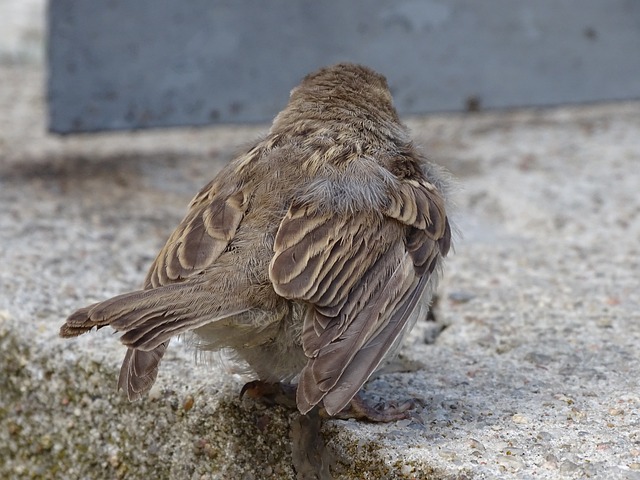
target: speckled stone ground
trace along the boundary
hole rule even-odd
[[[610,105],[418,118],[407,121],[419,142],[458,179],[456,219],[463,235],[448,263],[436,315],[446,327],[432,345],[433,327],[420,321],[402,355],[415,371],[387,374],[368,385],[368,395],[388,398],[419,397],[427,404],[418,421],[379,425],[334,421],[324,424],[324,438],[336,478],[640,479],[640,385],[639,247],[640,243],[640,103]],[[171,349],[149,398],[131,405],[113,390],[123,349],[108,330],[70,342],[55,337],[60,323],[72,309],[138,286],[153,256],[182,215],[191,196],[240,148],[265,128],[230,127],[57,138],[44,134],[43,74],[38,55],[0,54],[0,127],[0,475],[7,478],[293,478],[290,434],[295,414],[237,399],[242,380],[229,369],[194,362],[193,353],[181,343]]]

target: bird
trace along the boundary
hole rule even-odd
[[[184,335],[192,339],[198,349],[205,351],[226,350],[247,366],[257,380],[247,386],[260,392],[260,386],[281,385],[293,390],[293,402],[302,415],[317,407],[331,418],[349,409],[365,382],[393,356],[418,318],[425,315],[453,240],[448,213],[450,182],[448,174],[425,158],[397,114],[386,78],[367,66],[341,62],[310,73],[290,93],[287,105],[275,118],[267,134],[232,159],[191,201],[186,214],[152,263],[142,288],[81,308],[70,315],[60,329],[61,337],[72,337],[109,325],[127,348],[117,384],[132,401],[146,394],[156,380],[160,363],[172,337]]]

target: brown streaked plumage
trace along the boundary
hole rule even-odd
[[[342,63],[310,74],[292,92],[288,105],[275,119],[268,135],[226,166],[191,202],[187,215],[168,240],[151,267],[143,288],[78,310],[69,317],[59,333],[67,338],[107,325],[122,333],[121,340],[128,348],[117,385],[133,400],[148,391],[157,376],[158,366],[171,337],[192,331],[200,349],[230,348],[251,367],[260,380],[274,382],[298,380],[297,405],[302,414],[321,404],[330,416],[341,412],[386,357],[396,350],[406,332],[429,303],[442,260],[450,248],[451,231],[445,208],[446,183],[438,169],[427,161],[413,145],[392,104],[385,78],[367,68]]]

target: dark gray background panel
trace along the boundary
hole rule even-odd
[[[479,102],[482,109],[640,98],[640,1],[636,0],[279,0],[114,0],[90,2],[85,0],[51,0],[49,5],[48,88],[51,130],[58,133],[218,123],[268,121],[286,102],[289,90],[308,72],[320,66],[346,60],[368,64],[388,77],[398,109],[404,114],[465,109],[470,102]]]

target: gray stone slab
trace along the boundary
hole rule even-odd
[[[578,108],[438,115],[411,119],[409,126],[431,157],[452,171],[458,182],[456,220],[463,234],[447,262],[437,316],[447,326],[433,344],[426,322],[420,320],[402,353],[417,369],[385,375],[367,385],[367,395],[387,399],[422,398],[426,405],[416,420],[380,425],[340,421],[327,421],[322,430],[336,479],[598,479],[640,479],[640,354],[640,293],[638,288],[640,221],[640,121],[639,102]],[[185,211],[190,197],[243,145],[255,138],[267,127],[216,127],[64,137],[45,135],[41,69],[0,66],[0,274],[0,477],[15,479],[293,479],[293,427],[297,414],[237,399],[242,378],[224,365],[197,363],[187,345],[173,341],[150,396],[131,404],[114,389],[124,348],[108,329],[70,341],[56,337],[61,322],[75,308],[138,287],[154,256]]]
[[[435,340],[427,322],[419,322],[402,354],[412,368],[383,376],[367,385],[367,395],[400,400],[411,394],[426,401],[417,421],[378,425],[339,421],[325,422],[322,432],[335,478],[346,479],[640,479],[640,354],[640,293],[638,289],[640,222],[640,170],[640,102],[596,106],[420,117],[407,122],[431,158],[451,169],[458,181],[456,221],[463,234],[446,266],[437,315],[446,328]],[[257,137],[266,127],[233,126],[61,137],[45,134],[44,71],[31,55],[0,56],[0,477],[15,479],[127,478],[292,479],[295,413],[265,408],[236,396],[243,379],[225,366],[195,363],[191,349],[174,341],[162,365],[158,383],[147,399],[131,404],[113,388],[124,349],[107,329],[69,342],[57,338],[57,328],[73,308],[137,287],[154,255],[184,213],[190,197],[244,144]],[[25,0],[0,1],[0,19],[13,23]],[[39,16],[28,14],[24,27],[39,35]],[[0,29],[0,51],[7,38]]]
[[[52,0],[49,9],[49,129],[59,133],[217,123],[267,121],[285,104],[289,91],[303,75],[320,66],[344,60],[361,62],[376,68],[389,78],[398,108],[404,114],[457,110],[476,106],[494,108],[640,98],[640,3],[633,0],[516,0],[432,0],[426,1],[404,0],[314,0],[257,2],[249,0],[151,0],[95,2],[72,0]]]

